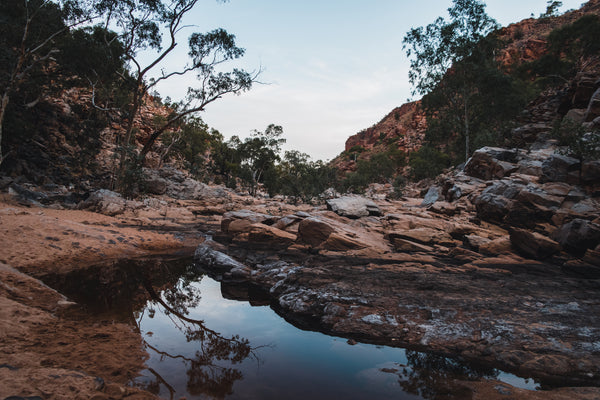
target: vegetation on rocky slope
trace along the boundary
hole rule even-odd
[[[588,4],[583,10],[556,17],[556,4],[549,3],[547,12],[531,22],[500,29],[478,1],[454,1],[447,20],[440,18],[428,26],[413,29],[405,36],[405,48],[412,59],[411,80],[423,100],[397,108],[377,125],[349,139],[344,153],[329,165],[294,150],[282,154],[283,128],[273,124],[243,140],[234,136],[228,140],[201,120],[197,112],[224,94],[248,90],[256,76],[237,69],[225,74],[216,73],[215,65],[243,56],[232,36],[223,31],[192,34],[189,41],[191,61],[182,71],[163,71],[159,78],[148,78],[156,64],[141,65],[138,60],[141,50],[154,49],[158,61],[166,58],[179,39],[176,34],[181,18],[196,4],[193,0],[169,3],[140,1],[124,2],[99,2],[85,11],[79,2],[9,1],[2,4],[2,47],[1,86],[3,95],[1,148],[3,173],[41,184],[73,185],[85,191],[92,187],[116,189],[130,197],[146,190],[143,166],[157,168],[169,163],[189,171],[198,179],[245,190],[256,195],[260,189],[272,195],[282,194],[296,200],[313,198],[331,186],[340,191],[362,192],[371,183],[393,184],[399,192],[407,178],[415,180],[434,177],[447,167],[466,161],[474,150],[486,145],[527,146],[536,138],[524,137],[519,127],[540,120],[530,112],[540,101],[539,93],[552,92],[562,103],[548,122],[559,122],[569,109],[587,107],[595,82],[581,90],[582,74],[592,81],[599,71],[597,35],[600,25],[597,7]],[[201,70],[203,87],[191,90],[189,99],[177,104],[150,94],[159,80]],[[574,157],[596,158],[593,129],[567,128],[563,123],[560,139]],[[531,58],[525,55],[532,41],[539,40],[536,31],[542,31],[543,46]],[[206,61],[212,53],[219,54],[218,60]],[[548,30],[548,20],[557,26]]]

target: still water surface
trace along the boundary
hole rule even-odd
[[[145,388],[167,399],[308,399],[432,399],[441,394],[445,398],[462,398],[465,394],[452,380],[485,378],[498,379],[522,388],[535,389],[536,383],[494,369],[477,367],[434,355],[396,348],[366,344],[351,344],[345,339],[299,329],[285,321],[267,305],[252,306],[250,302],[227,299],[223,296],[232,297],[227,287],[222,288],[220,283],[200,273],[191,263],[174,286],[154,293],[156,297],[132,312],[138,326],[150,357],[147,361],[147,369],[131,384]]]

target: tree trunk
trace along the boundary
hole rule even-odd
[[[469,150],[470,144],[469,120],[468,115],[468,106],[467,102],[466,93],[465,92],[464,101],[464,107],[465,139],[465,162],[468,160],[470,152]]]
[[[0,105],[0,166],[1,166],[4,159],[2,148],[3,130],[3,125],[5,113],[9,103],[9,95],[7,91],[3,96]]]

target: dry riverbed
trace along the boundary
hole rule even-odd
[[[507,259],[479,263],[469,258],[470,253],[456,251],[441,258],[420,253],[416,258],[405,253],[354,251],[341,258],[337,252],[305,245],[290,245],[280,254],[287,264],[279,264],[280,271],[261,267],[261,262],[248,262],[248,236],[231,237],[230,247],[215,246],[234,255],[247,264],[255,283],[271,289],[280,311],[299,321],[316,320],[324,331],[388,344],[407,345],[494,363],[498,359],[517,372],[548,370],[549,375],[556,375],[554,369],[571,366],[569,357],[554,354],[556,348],[574,348],[591,371],[595,371],[598,349],[588,348],[588,358],[581,346],[587,339],[568,327],[596,324],[598,289],[593,283],[581,286],[581,282],[550,268],[550,278],[543,272],[546,265],[513,257],[512,268],[499,268]],[[153,395],[128,386],[128,382],[142,369],[146,357],[139,334],[132,325],[92,316],[38,280],[51,274],[60,275],[103,261],[170,253],[189,254],[205,239],[199,230],[220,234],[222,208],[205,215],[183,215],[181,209],[201,206],[191,202],[174,207],[170,218],[122,214],[114,217],[81,210],[61,210],[21,206],[7,197],[0,205],[0,397],[39,396],[44,399],[151,399]],[[498,382],[455,382],[455,398],[492,399],[600,399],[600,390],[594,387],[564,388],[540,392],[526,391]],[[348,238],[368,243],[383,237],[375,219],[367,220],[361,228],[357,222],[349,224],[373,234],[370,240],[352,232],[343,232],[330,243],[333,247],[346,243]],[[246,202],[232,207],[246,207],[269,215],[294,213],[293,206]],[[302,211],[345,223],[349,222],[319,207],[302,206]],[[247,275],[241,274],[234,279],[247,280]],[[530,365],[517,366],[522,358]],[[294,268],[299,265],[316,267]]]

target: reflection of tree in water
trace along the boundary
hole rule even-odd
[[[438,355],[406,350],[407,365],[397,365],[397,368],[388,368],[382,369],[383,372],[394,373],[399,377],[399,385],[408,393],[419,395],[425,399],[439,399],[444,398],[448,399],[468,397],[471,393],[467,388],[461,387],[454,381],[459,380],[492,379],[498,378],[499,372],[492,368],[478,367],[464,364],[457,360]]]
[[[192,283],[200,281],[201,277],[193,266],[189,266],[175,284],[162,290],[161,295],[156,292],[149,279],[144,279],[144,286],[153,301],[147,310],[151,318],[155,314],[155,307],[161,306],[165,315],[172,321],[174,326],[184,334],[187,341],[197,343],[199,347],[193,356],[177,354],[170,354],[154,347],[145,341],[146,346],[163,357],[183,360],[187,366],[187,390],[192,395],[207,395],[214,398],[222,398],[233,392],[233,386],[236,381],[243,379],[243,374],[237,369],[218,365],[217,361],[225,361],[234,365],[241,362],[250,356],[257,357],[254,353],[255,348],[251,347],[248,340],[235,335],[230,338],[224,337],[219,333],[208,328],[203,321],[194,319],[188,317],[189,311],[198,306],[201,296],[198,286]],[[156,381],[147,383],[145,389],[158,393],[161,384],[165,386],[173,398],[175,390],[158,372],[152,369],[147,369],[156,376]],[[145,314],[141,313],[136,322],[138,326]]]

